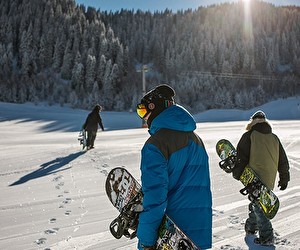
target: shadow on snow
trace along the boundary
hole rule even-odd
[[[22,184],[28,181],[38,178],[52,174],[62,171],[64,171],[71,168],[70,166],[62,169],[61,168],[65,166],[75,159],[81,155],[85,153],[85,151],[81,151],[79,152],[73,153],[65,157],[60,157],[48,162],[42,164],[40,168],[22,177],[17,181],[9,185],[9,186],[13,186]]]

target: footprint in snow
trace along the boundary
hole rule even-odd
[[[72,199],[70,198],[66,198],[63,202],[63,204],[67,204],[71,203]]]
[[[282,238],[280,238],[280,235],[276,232],[274,232],[275,242],[276,245],[286,246],[291,244],[291,243],[288,239]]]
[[[100,173],[102,173],[106,176],[108,176],[108,171],[106,170],[101,170]]]
[[[71,214],[71,210],[67,210],[65,213],[66,216],[69,216]]]
[[[55,182],[56,182],[63,178],[63,177],[64,176],[60,175],[56,177],[54,177],[52,181]]]
[[[100,170],[100,173],[105,174],[103,175],[108,176],[108,171],[105,169],[109,167],[109,165],[108,164],[104,164],[99,167],[97,165],[96,168]]]
[[[50,225],[51,224],[56,222],[56,218],[52,218],[50,219],[49,220]]]
[[[56,234],[57,234],[57,233],[59,229],[60,228],[54,228],[52,229],[48,229],[44,231],[44,233],[49,235],[52,234],[50,235]]]
[[[45,238],[41,238],[37,240],[34,242],[38,245],[45,244],[47,239]]]
[[[230,215],[229,218],[230,223],[232,224],[236,224],[240,223],[240,218],[238,216]]]
[[[225,211],[220,211],[220,210],[213,209],[213,216],[219,217],[218,216],[225,213],[223,212]]]
[[[55,187],[57,189],[59,189],[64,186],[64,182],[62,182],[58,183]]]

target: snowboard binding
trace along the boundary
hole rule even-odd
[[[241,194],[244,195],[248,195],[249,200],[252,201],[259,199],[259,198],[261,194],[261,190],[262,184],[259,180],[255,179],[255,180],[247,185],[242,189],[240,191]]]
[[[236,151],[234,150],[233,150],[229,153],[228,157],[223,160],[222,159],[219,163],[220,168],[224,170],[227,173],[231,173],[233,170],[235,166],[235,163],[237,159]]]
[[[179,243],[178,244],[178,250],[188,250],[193,249],[189,242],[184,239],[180,239]]]
[[[136,229],[137,231],[139,213],[144,210],[141,204],[142,198],[142,193],[140,192],[133,197],[133,199],[128,202],[128,204],[123,207],[121,212],[119,216],[111,222],[110,227],[110,231],[113,236],[117,239],[120,239],[123,235],[127,238],[132,239],[136,237]]]

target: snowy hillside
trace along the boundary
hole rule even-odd
[[[267,115],[268,119],[275,120],[295,120],[300,119],[300,98],[291,97],[293,98],[281,99],[277,100],[263,105],[259,107],[245,111],[239,110],[211,110],[195,115],[197,122],[210,121],[234,121],[249,120],[249,118],[256,110],[260,109],[264,111]]]
[[[148,136],[147,129],[141,128],[141,121],[135,113],[102,112],[102,116],[106,131],[99,130],[94,149],[87,152],[81,151],[77,138],[79,130],[89,111],[42,105],[0,103],[0,134],[1,142],[0,165],[0,249],[12,250],[39,249],[82,249],[89,250],[136,249],[136,240],[114,239],[108,229],[109,223],[118,215],[106,197],[104,186],[106,175],[111,168],[118,165],[125,165],[133,175],[139,178],[140,149]],[[221,138],[229,138],[235,145],[242,134],[249,117],[255,109],[247,111],[233,110],[212,110],[195,115],[198,125],[197,132],[204,141],[210,158],[210,166],[213,196],[213,249],[257,249],[248,246],[244,239],[244,223],[247,216],[247,199],[239,194],[240,183],[218,168],[218,157],[215,152],[215,143]],[[286,191],[274,190],[281,202],[279,213],[272,221],[276,236],[276,249],[300,249],[300,213],[299,209],[300,201],[300,111],[299,106],[300,98],[288,98],[263,105],[257,109],[263,109],[271,121],[275,132],[281,139],[289,158],[291,170],[291,180]]]

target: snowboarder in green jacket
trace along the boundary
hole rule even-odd
[[[233,171],[233,177],[239,179],[244,169],[248,165],[253,169],[262,181],[269,189],[273,190],[277,173],[279,173],[279,180],[278,187],[282,190],[286,190],[290,177],[288,160],[284,149],[278,137],[272,132],[272,128],[263,111],[259,110],[252,115],[249,123],[246,128],[247,132],[243,134],[237,146],[237,156],[238,160]],[[249,218],[246,220],[245,227],[246,234],[256,234],[257,230],[259,233],[259,237],[254,240],[255,243],[262,245],[274,245],[274,237],[272,225],[269,219],[264,214],[257,204],[254,201],[249,204]]]

